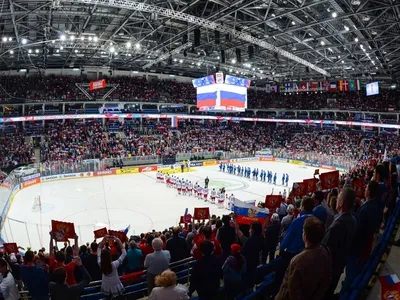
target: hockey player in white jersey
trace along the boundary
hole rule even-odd
[[[224,193],[223,194],[221,190],[219,190],[217,194],[218,207],[220,208],[224,208],[224,204],[225,200]]]
[[[182,183],[180,179],[177,179],[176,184],[177,190],[179,195],[180,194],[181,194],[182,187]]]
[[[216,193],[215,188],[213,188],[210,194],[210,198],[212,203],[215,204],[215,200],[217,192]]]
[[[193,192],[193,185],[191,181],[190,181],[188,185],[188,194],[191,196]]]
[[[182,180],[182,185],[181,190],[183,195],[186,195],[186,191],[187,183],[185,180]]]
[[[209,193],[208,187],[207,189],[206,187],[202,189],[202,191],[203,197],[205,202],[207,202],[208,196],[208,191]]]
[[[228,199],[228,209],[232,209],[232,208],[234,201],[235,198],[233,194],[231,194]]]

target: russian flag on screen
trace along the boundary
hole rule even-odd
[[[263,223],[268,216],[269,212],[268,209],[263,209],[236,199],[234,201],[233,211],[237,216],[237,222],[240,224],[250,224],[257,221],[263,224]]]
[[[217,91],[215,85],[208,85],[210,86],[205,86],[197,88],[197,108],[208,106],[216,106],[217,96]]]
[[[245,87],[231,86],[224,86],[226,87],[221,87],[220,92],[221,107],[222,106],[224,106],[229,107],[229,106],[241,108],[247,108],[247,88]]]

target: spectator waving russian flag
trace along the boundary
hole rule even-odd
[[[265,220],[265,218],[269,217],[269,211],[268,209],[260,208],[250,204],[246,203],[235,198],[233,210],[236,215],[236,219],[239,224],[252,224],[252,223],[257,221],[263,224]]]

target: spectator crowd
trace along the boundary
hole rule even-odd
[[[196,90],[190,82],[181,82],[174,80],[162,80],[155,78],[147,79],[143,77],[117,76],[105,77],[108,85],[104,90],[89,91],[89,85],[90,79],[85,76],[21,76],[1,76],[0,81],[0,103],[27,103],[61,101],[81,101],[90,99],[77,87],[77,84],[81,86],[93,100],[149,102],[196,104]],[[251,87],[248,91],[248,108],[257,108],[315,109],[328,108],[334,108],[340,110],[387,111],[399,110],[398,93],[394,91],[381,91],[380,95],[367,97],[364,92],[316,92],[298,93],[294,92],[288,93],[267,93],[265,87]],[[112,87],[117,88],[106,97]]]
[[[139,280],[144,271],[147,279],[147,292],[150,299],[188,299],[196,293],[200,299],[218,299],[222,281],[224,299],[234,299],[239,295],[251,294],[258,279],[257,268],[261,265],[267,266],[267,273],[275,272],[274,280],[267,293],[276,299],[336,299],[338,294],[347,292],[355,278],[361,271],[375,245],[374,238],[385,225],[392,212],[397,196],[397,172],[394,161],[370,161],[370,163],[356,167],[349,173],[342,176],[338,187],[329,191],[318,190],[301,198],[290,196],[282,201],[280,207],[262,224],[254,221],[250,226],[238,224],[234,214],[217,217],[213,215],[209,220],[190,223],[182,227],[173,227],[160,231],[146,232],[123,241],[114,236],[105,236],[99,243],[95,241],[79,246],[77,235],[72,246],[68,242],[56,243],[52,232],[48,252],[43,248],[36,251],[29,249],[24,253],[0,253],[0,290],[4,299],[18,299],[19,290],[27,290],[32,299],[48,299],[49,293],[53,299],[78,299],[90,282],[97,281],[104,295],[110,299],[123,299],[126,284]],[[177,283],[177,274],[183,266],[178,264],[173,272],[170,265],[190,258],[194,260],[188,285]],[[361,177],[366,185],[364,195],[357,194],[354,188],[354,182]]]

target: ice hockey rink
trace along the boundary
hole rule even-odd
[[[24,189],[17,193],[9,212],[2,233],[3,240],[16,242],[21,247],[31,246],[34,250],[42,246],[48,249],[49,235],[51,220],[59,220],[74,223],[80,244],[93,241],[93,230],[105,227],[115,230],[122,230],[130,225],[128,236],[150,231],[154,229],[161,230],[178,224],[180,216],[184,214],[186,207],[192,215],[195,207],[210,207],[210,214],[221,215],[230,211],[223,209],[218,209],[217,205],[197,199],[193,196],[178,195],[176,189],[168,188],[165,184],[156,182],[156,172],[120,175],[55,181],[40,184]],[[204,186],[204,179],[208,176],[210,180],[209,187],[218,189],[224,187],[229,195],[233,193],[235,197],[243,201],[264,201],[267,194],[283,192],[287,187],[281,185],[282,173],[289,173],[289,187],[295,182],[312,177],[315,168],[278,162],[258,162],[251,162],[239,163],[240,165],[267,170],[277,173],[277,185],[254,181],[219,171],[219,166],[196,167],[194,171],[176,175],[192,182],[197,182]],[[41,210],[33,209],[34,200],[39,195],[41,199]]]

